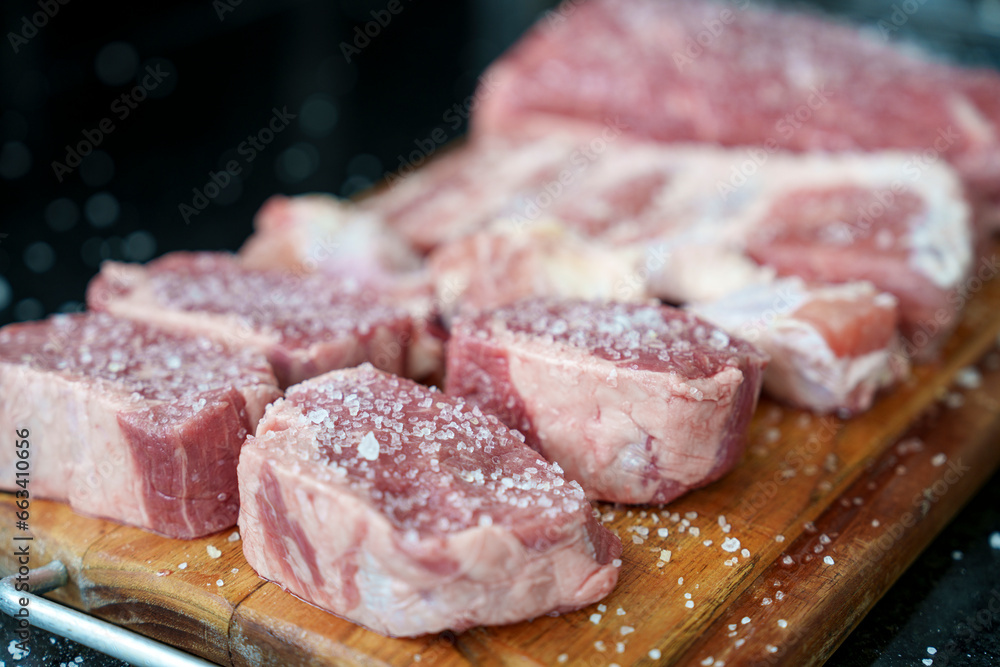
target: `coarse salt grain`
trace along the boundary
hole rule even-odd
[[[750,623],[751,621],[751,619],[750,618],[745,616],[741,620],[741,624],[745,625]]]
[[[602,618],[602,615],[597,613],[593,613],[589,618],[590,622],[596,625],[599,624]]]
[[[216,584],[218,587],[222,587],[224,585],[224,581],[222,579],[218,579],[216,582]]]
[[[622,563],[621,559],[613,559],[612,563],[613,567],[619,567],[623,564]]]
[[[668,529],[666,528],[659,528],[657,531],[657,535],[662,538],[664,538],[668,537],[669,533]]]
[[[712,657],[707,657],[701,661],[701,665],[706,666],[710,666],[714,664],[714,658]]]
[[[634,628],[630,626],[622,626],[620,630],[621,635],[626,636],[631,633],[634,632]]]
[[[607,606],[604,604],[598,604],[597,608],[599,612],[603,613],[607,611]]]
[[[661,549],[660,552],[659,559],[664,562],[670,562],[672,553],[670,550]]]
[[[779,619],[777,622],[778,626],[782,628],[786,628],[788,624],[786,620],[784,619]]]
[[[187,568],[188,567],[188,563],[187,562],[183,562],[178,565],[178,569],[183,570]]]
[[[823,562],[827,565],[834,565],[834,560],[833,558],[829,556],[825,556],[823,560]]]
[[[677,581],[678,585],[683,585],[684,582],[684,578],[683,577],[679,577]]]
[[[648,656],[652,659],[657,660],[661,658],[662,654],[660,650],[655,648],[648,651]]]
[[[943,465],[947,460],[947,455],[943,453],[939,453],[932,457],[931,462],[934,467],[939,467]]]
[[[991,548],[995,549],[1000,550],[1000,532],[994,532],[990,534],[989,541]]]
[[[560,663],[565,663],[567,662],[569,658],[568,654],[563,653],[558,656],[557,657],[557,662]]]
[[[694,603],[692,600],[688,600],[685,604],[685,607],[688,608],[692,608],[694,607]]]
[[[240,534],[238,531],[234,531],[227,539],[228,542],[232,543],[240,540]]]
[[[624,609],[620,607],[618,607],[616,611],[616,613],[618,616],[622,616],[626,613]]]
[[[745,548],[743,548],[740,552],[741,556],[744,558],[749,558],[751,554],[749,550]]]
[[[785,537],[784,536],[779,534],[779,535],[774,536],[776,537],[774,538],[776,542],[781,543],[785,541]]]
[[[934,647],[930,647],[929,645],[926,650],[928,654],[933,655],[937,654],[937,649]]]
[[[738,638],[734,644],[734,646],[737,648],[741,647],[745,642],[747,640],[744,638],[740,638],[739,640]]]
[[[212,545],[207,545],[206,549],[209,556],[214,559],[221,557],[222,553],[219,549]]]
[[[721,547],[724,551],[731,553],[737,551],[741,545],[740,540],[734,537],[730,537],[723,540]]]
[[[923,660],[922,658],[922,663],[928,667],[933,664],[933,659],[928,658],[924,658]]]
[[[599,640],[594,643],[595,650],[602,652],[606,650],[606,646],[604,641],[603,640]]]

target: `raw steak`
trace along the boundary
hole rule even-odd
[[[93,314],[57,316],[45,321],[10,325],[0,330],[0,422],[11,429],[29,430],[30,495],[66,502],[76,511],[133,525],[167,536],[187,539],[209,534],[236,524],[238,510],[237,464],[242,443],[258,422],[267,404],[282,395],[263,356],[248,350],[231,349],[205,338],[175,335],[107,315]],[[0,488],[15,490],[15,448],[4,448],[0,454]]]
[[[240,249],[240,259],[245,266],[256,269],[298,269],[304,273],[316,271],[360,280],[377,279],[400,272],[411,271],[419,267],[420,259],[403,239],[385,225],[379,217],[361,211],[353,204],[328,195],[314,194],[295,197],[273,196],[265,202],[255,217],[255,232]]]
[[[757,345],[772,357],[764,375],[764,390],[781,401],[817,412],[859,413],[871,407],[876,392],[891,385],[905,375],[908,365],[899,347],[897,301],[891,295],[879,292],[868,283],[850,283],[833,286],[808,286],[799,279],[784,279],[770,285],[750,287],[714,302],[689,306],[690,311],[721,327],[732,335],[741,337]]]
[[[450,237],[475,234],[488,225],[523,232],[545,220],[555,220],[605,245],[642,252],[639,269],[627,278],[632,293],[646,290],[671,303],[703,302],[721,298],[748,285],[770,283],[776,272],[825,283],[867,280],[899,298],[902,328],[912,347],[928,356],[956,322],[955,290],[961,286],[972,266],[973,236],[969,212],[957,174],[943,162],[919,166],[920,156],[887,151],[867,154],[791,154],[679,144],[665,145],[565,128],[549,133],[539,144],[527,137],[539,130],[527,128],[518,139],[480,138],[453,159],[475,166],[459,173],[476,175],[476,180],[435,185],[436,174],[448,175],[446,170],[411,176],[431,191],[448,191],[443,197],[452,211],[437,208],[430,194],[407,210],[413,224],[442,244]],[[520,180],[501,197],[508,180],[502,173],[505,164],[518,164],[522,172],[545,172],[551,175],[535,182]],[[551,162],[551,155],[563,156],[561,165]],[[539,157],[540,145],[550,151]]]
[[[590,498],[629,503],[664,503],[723,476],[740,459],[745,443],[746,431],[760,391],[766,356],[752,345],[729,335],[688,313],[664,306],[538,299],[522,302],[456,322],[447,349],[446,392],[466,398],[525,434],[527,443],[564,468],[568,477],[579,481]]]
[[[391,185],[359,203],[362,208],[378,215],[416,247],[426,252],[440,244],[486,228],[495,219],[518,205],[529,206],[539,190],[569,165],[576,147],[562,136],[514,144],[519,150],[511,151],[512,143],[505,138],[478,140],[451,151],[411,174],[393,181]]]
[[[996,221],[1000,191],[1000,75],[993,71],[961,69],[937,62],[910,49],[897,48],[853,28],[806,15],[753,7],[751,3],[692,0],[594,0],[567,3],[547,15],[486,74],[491,90],[472,116],[474,132],[517,133],[527,119],[544,119],[558,126],[571,119],[600,123],[614,117],[634,135],[666,142],[701,141],[730,146],[764,146],[795,151],[868,151],[902,149],[923,155],[914,168],[919,169],[944,157],[959,170],[986,217]]]
[[[147,322],[175,331],[202,335],[264,353],[283,387],[336,368],[352,366],[367,361],[396,374],[406,369],[407,350],[412,339],[412,318],[406,310],[394,304],[379,301],[378,295],[360,288],[356,282],[288,271],[260,271],[243,268],[233,257],[222,253],[172,253],[144,266],[107,262],[88,288],[87,301],[91,309]]]
[[[616,248],[584,238],[556,223],[539,223],[520,229],[513,225],[500,224],[495,227],[440,246],[429,255],[428,263],[444,314],[449,318],[460,312],[473,312],[510,304],[521,299],[534,296],[641,301],[649,298],[643,283],[633,280],[640,268],[641,253],[631,248]],[[632,282],[640,283],[632,289]]]
[[[355,205],[328,195],[314,194],[296,197],[273,196],[262,206],[255,219],[255,232],[240,250],[239,258],[242,265],[252,269],[281,270],[302,274],[320,273],[348,283],[353,291],[362,291],[373,301],[393,304],[406,309],[413,319],[412,341],[408,346],[406,376],[423,381],[439,380],[443,373],[443,347],[444,331],[439,325],[433,286],[426,271],[419,270],[421,259],[400,236],[376,215],[362,211]]]
[[[523,437],[460,399],[365,366],[329,373],[290,388],[285,398],[270,406],[254,437],[249,438],[240,459],[241,532],[245,556],[258,573],[312,603],[385,635],[406,636],[519,621],[549,613],[573,610],[599,600],[611,591],[617,580],[621,543],[596,521],[579,485],[565,480],[558,466],[547,462],[523,443]]]

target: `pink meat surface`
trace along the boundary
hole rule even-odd
[[[326,195],[313,194],[295,197],[273,196],[260,209],[255,219],[255,231],[239,252],[240,264],[251,269],[276,270],[302,274],[322,274],[348,286],[351,291],[362,292],[373,302],[396,305],[408,311],[413,320],[412,340],[407,346],[405,376],[422,381],[439,381],[443,374],[443,344],[445,332],[438,323],[438,308],[429,274],[421,269],[421,259],[406,241],[376,215],[359,209],[357,205]]]
[[[868,283],[850,283],[839,285],[808,285],[798,279],[783,279],[773,284],[749,287],[711,303],[691,305],[688,310],[733,334],[752,342],[771,356],[771,362],[764,373],[764,390],[775,398],[795,406],[822,413],[833,411],[859,413],[870,408],[878,391],[892,385],[907,374],[908,366],[897,331],[898,313],[896,298],[881,292]]]
[[[583,237],[556,223],[538,223],[521,229],[505,224],[444,244],[430,254],[428,263],[443,313],[448,319],[461,312],[469,313],[510,304],[528,297],[553,297],[641,301],[649,298],[644,284],[637,275],[641,267],[641,253],[634,249],[615,247]]]
[[[413,339],[412,316],[403,308],[382,298],[379,291],[353,281],[291,271],[265,271],[243,268],[234,257],[221,253],[172,253],[144,266],[107,262],[88,288],[87,300],[89,308],[142,321],[176,331],[208,336],[234,346],[241,346],[264,353],[283,387],[333,369],[347,367],[368,361],[390,372],[404,373],[408,349]]]
[[[525,301],[456,322],[447,349],[446,392],[469,400],[525,434],[527,443],[564,468],[568,477],[579,481],[590,498],[630,503],[665,503],[728,472],[742,456],[748,425],[759,395],[766,356],[753,346],[688,313],[664,306],[537,299]]]
[[[240,259],[247,268],[314,271],[361,280],[376,280],[418,268],[420,259],[406,242],[376,216],[362,211],[354,204],[328,195],[313,194],[293,197],[275,195],[266,201],[255,217],[255,231],[240,250]]]
[[[577,148],[573,142],[557,137],[528,142],[516,142],[519,150],[511,151],[511,142],[504,138],[478,140],[450,151],[421,169],[393,181],[391,185],[359,203],[363,209],[379,216],[417,248],[426,252],[442,243],[458,239],[472,232],[484,229],[496,218],[522,208],[531,208],[537,191],[567,167]]]
[[[596,520],[581,488],[523,443],[523,436],[460,399],[365,366],[332,372],[289,388],[285,398],[271,405],[241,454],[239,469],[241,512],[239,522],[246,558],[258,573],[315,605],[388,636],[408,636],[525,620],[547,613],[573,610],[601,599],[614,588],[618,575],[621,542]]]
[[[0,421],[11,428],[30,432],[30,495],[66,502],[77,512],[130,524],[170,537],[195,538],[235,525],[238,512],[237,462],[244,439],[253,431],[267,404],[282,395],[264,357],[251,351],[228,348],[207,338],[179,336],[104,314],[57,316],[41,322],[9,325],[0,330]],[[0,488],[15,490],[15,448],[0,451]]]
[[[868,151],[900,149],[926,154],[925,163],[943,156],[959,170],[977,201],[986,205],[983,216],[995,220],[1000,199],[1000,76],[994,71],[959,69],[892,45],[852,28],[809,15],[758,8],[747,3],[692,0],[592,0],[567,3],[546,16],[487,73],[492,90],[473,115],[473,129],[479,133],[518,133],[527,120],[544,119],[556,125],[572,119],[600,123],[614,117],[634,135],[666,142],[701,141],[730,146],[769,146],[794,151]]]
[[[442,275],[452,279],[446,287],[453,300],[463,285],[446,271],[449,265],[461,268],[472,257],[522,262],[533,255],[526,245],[515,258],[516,241],[553,220],[614,252],[634,253],[637,267],[614,294],[617,299],[648,292],[672,303],[704,302],[720,298],[751,284],[767,284],[778,273],[830,284],[866,280],[898,298],[904,335],[927,358],[957,322],[955,291],[962,286],[972,265],[974,239],[969,210],[958,175],[943,161],[927,165],[919,155],[886,151],[860,154],[799,154],[637,141],[622,136],[608,139],[578,127],[549,132],[543,139],[480,137],[453,158],[472,165],[476,180],[447,188],[448,210],[435,208],[429,195],[407,212],[441,248],[430,255],[439,294]],[[456,271],[469,286],[469,300],[495,305],[534,282],[546,283],[549,274],[537,262],[499,282],[488,266],[471,276],[468,268]],[[519,180],[514,187],[501,174],[507,164],[520,164],[522,175],[543,169],[555,174],[540,181]],[[424,174],[410,176],[435,191],[433,166]],[[596,279],[603,264],[594,262]],[[433,234],[446,227],[450,235]]]

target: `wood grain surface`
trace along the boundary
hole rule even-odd
[[[752,424],[748,452],[729,476],[662,508],[597,505],[607,525],[619,534],[625,546],[619,586],[606,600],[578,612],[507,626],[405,640],[384,638],[320,610],[258,578],[245,561],[233,530],[193,541],[171,540],[105,521],[78,516],[59,503],[32,500],[33,568],[58,557],[68,566],[73,584],[50,597],[225,665],[440,665],[821,664],[887,589],[1000,464],[1000,355],[995,348],[1000,325],[1000,283],[993,281],[972,294],[961,324],[937,362],[916,368],[908,382],[881,398],[872,411],[849,420],[816,416],[762,401]],[[0,542],[11,544],[15,525],[13,497],[0,496]],[[0,572],[14,571],[10,549],[1,549]]]

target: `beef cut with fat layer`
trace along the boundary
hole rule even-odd
[[[542,120],[558,128],[574,120],[602,124],[613,118],[631,135],[666,142],[703,142],[731,146],[758,146],[773,151],[876,151],[890,149],[914,152],[910,173],[917,181],[925,168],[944,158],[960,172],[985,226],[1000,226],[1000,75],[995,70],[958,68],[818,16],[754,6],[750,3],[697,0],[594,0],[569,3],[546,16],[483,75],[490,88],[472,117],[473,132],[515,134],[529,121]]]
[[[10,325],[0,330],[0,422],[14,429],[30,431],[30,494],[65,502],[78,512],[131,524],[169,537],[194,538],[235,525],[238,511],[237,464],[243,441],[254,429],[267,404],[281,395],[264,356],[248,350],[231,349],[203,337],[176,335],[104,314],[57,316],[45,321]],[[0,488],[15,490],[15,448],[0,450]]]
[[[149,323],[168,329],[211,337],[229,344],[265,353],[283,387],[333,369],[352,366],[367,361],[391,372],[402,374],[406,368],[408,350],[413,341],[412,315],[395,301],[382,300],[379,292],[357,282],[290,270],[255,270],[244,267],[233,257],[223,253],[171,253],[144,266],[107,262],[88,288],[87,301],[89,308]]]
[[[465,401],[364,365],[356,368],[331,372],[289,388],[285,398],[271,405],[241,454],[239,472],[241,509],[240,526],[245,557],[259,574],[314,604],[385,635],[406,636],[520,621],[548,613],[573,610],[601,599],[614,588],[618,575],[621,541],[597,522],[580,486],[563,478],[562,471],[525,445],[522,436]]]
[[[664,306],[536,299],[525,301],[456,321],[447,347],[446,392],[468,399],[525,434],[527,442],[566,470],[567,477],[579,481],[590,498],[629,503],[664,503],[723,476],[739,460],[745,445],[747,428],[757,402],[767,358],[759,349],[686,312]]]
[[[834,411],[856,413],[869,409],[878,391],[892,385],[908,373],[908,353],[897,331],[898,312],[896,299],[891,295],[877,290],[867,283],[849,283],[838,285],[809,285],[798,279],[782,279],[772,284],[752,286],[713,302],[691,305],[687,309],[733,334],[749,340],[769,354],[771,359],[764,376],[764,390],[773,397],[792,405],[822,413]]]

